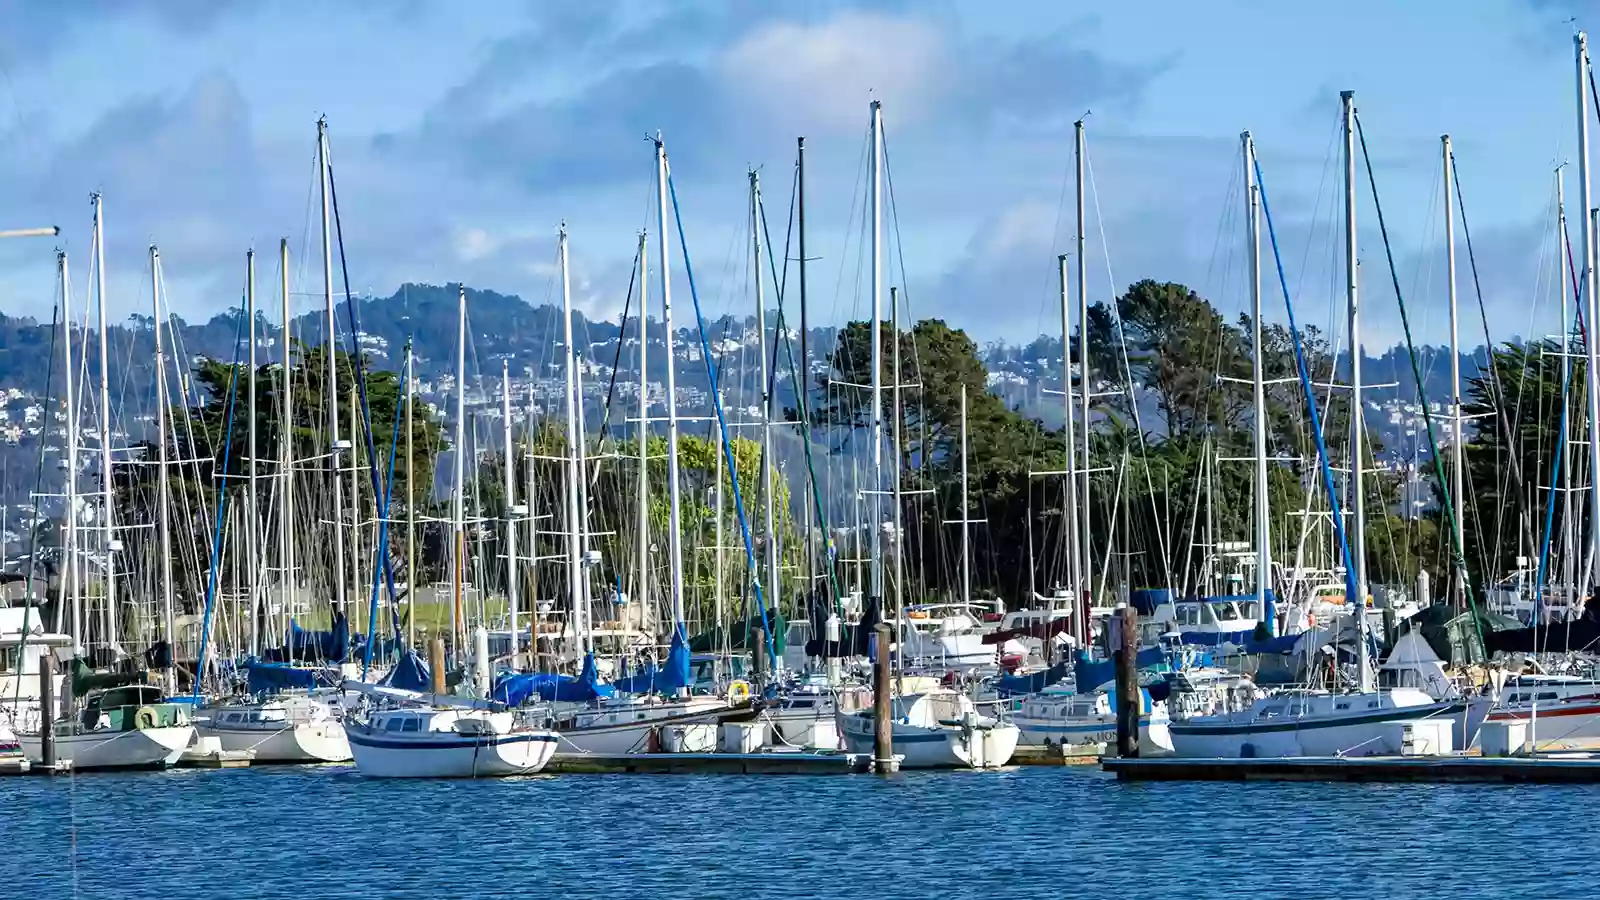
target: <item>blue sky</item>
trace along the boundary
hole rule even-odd
[[[1105,299],[1139,277],[1186,281],[1231,313],[1243,308],[1238,132],[1252,130],[1263,158],[1291,281],[1311,321],[1331,321],[1338,255],[1333,146],[1340,88],[1356,89],[1418,338],[1445,339],[1438,135],[1454,136],[1492,329],[1498,339],[1554,329],[1552,168],[1576,147],[1571,34],[1579,0],[1297,3],[1160,0],[1137,4],[1038,2],[680,2],[676,3],[158,0],[0,1],[0,194],[4,228],[56,223],[80,273],[88,258],[89,191],[106,193],[111,306],[117,317],[149,309],[145,246],[160,244],[174,309],[193,318],[238,302],[246,247],[274,254],[279,236],[291,241],[297,310],[318,303],[313,156],[316,117],[328,115],[352,276],[357,290],[387,293],[404,281],[461,281],[539,301],[553,296],[554,233],[562,220],[571,228],[575,294],[589,313],[616,315],[652,189],[651,131],[666,136],[706,311],[749,308],[743,262],[747,169],[759,165],[775,230],[787,213],[795,135],[807,136],[814,315],[833,320],[864,314],[860,167],[870,98],[883,100],[899,232],[890,282],[905,285],[913,316],[942,315],[984,340],[1056,332],[1055,257],[1071,245],[1071,122],[1086,111],[1094,179],[1088,257],[1090,298]],[[0,250],[0,309],[48,316],[54,282],[49,241],[8,241]],[[1369,200],[1362,200],[1362,256],[1372,343],[1394,340],[1399,329]],[[1473,297],[1463,249],[1462,298]]]

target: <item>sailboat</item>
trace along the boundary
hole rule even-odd
[[[1399,754],[1407,742],[1407,724],[1435,717],[1450,723],[1467,712],[1465,702],[1437,701],[1425,691],[1412,687],[1374,688],[1369,660],[1365,604],[1356,602],[1358,689],[1346,692],[1304,690],[1265,697],[1240,712],[1193,718],[1170,726],[1175,755],[1182,757],[1230,758],[1300,756],[1366,756]],[[1353,92],[1343,92],[1347,300],[1352,364],[1351,467],[1351,524],[1350,553],[1355,568],[1350,577],[1357,598],[1367,594],[1361,481],[1363,428],[1360,369],[1361,348],[1358,313],[1355,231],[1355,136]],[[1260,186],[1257,181],[1253,142],[1247,132],[1242,138],[1248,186],[1249,234],[1254,258],[1259,259]],[[1259,262],[1251,286],[1260,298]]]
[[[342,698],[337,690],[315,690],[339,677],[326,678],[321,670],[295,667],[297,629],[291,624],[283,652],[290,665],[278,666],[251,661],[252,698],[229,700],[202,708],[198,723],[200,737],[216,739],[224,752],[249,751],[256,762],[307,763],[343,762],[352,758],[342,722]],[[280,440],[279,522],[284,571],[284,616],[292,616],[295,575],[293,560],[293,507],[294,489],[292,443],[288,436],[294,433],[293,377],[283,378],[283,427]],[[318,122],[318,178],[321,190],[322,240],[330,397],[338,392],[333,364],[335,342],[328,150],[325,119]],[[247,255],[246,306],[249,325],[250,471],[252,543],[255,517],[254,490],[257,453],[254,436],[255,409],[256,345],[255,269],[253,251]],[[282,320],[283,373],[293,372],[289,278],[289,242],[284,238],[279,245],[280,299]],[[331,630],[340,646],[336,656],[342,663],[347,631],[336,627]],[[333,433],[337,435],[337,403],[328,403]],[[334,585],[342,590],[341,566],[336,565]],[[260,644],[259,618],[251,640]],[[336,550],[344,545],[336,534],[332,543]],[[252,584],[260,562],[252,565]],[[259,597],[252,589],[252,610]],[[335,626],[344,620],[336,610]]]
[[[54,739],[56,760],[71,763],[75,769],[164,767],[175,762],[195,736],[187,704],[163,702],[167,692],[151,685],[127,684],[128,676],[92,674],[81,660],[77,660],[73,694],[86,697],[81,714],[57,719],[56,710],[33,705],[34,715],[20,722],[22,751],[30,761],[42,762],[45,733]],[[63,597],[78,633],[71,637],[74,651],[80,643],[84,624],[79,589],[72,575],[78,567],[70,537]],[[62,351],[71,372],[72,324],[67,254],[58,252],[58,266],[66,324]],[[69,524],[74,519],[73,492],[77,422],[70,413],[65,421],[68,438]],[[152,273],[159,254],[151,247]]]

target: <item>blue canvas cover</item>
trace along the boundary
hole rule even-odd
[[[407,649],[401,656],[399,661],[381,683],[385,686],[420,692],[428,692],[431,688],[431,674],[428,666],[413,649]]]
[[[240,664],[247,672],[247,689],[252,694],[267,694],[289,689],[308,689],[338,685],[338,674],[336,670],[315,669],[249,659]]]

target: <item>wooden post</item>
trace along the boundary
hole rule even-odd
[[[48,770],[56,766],[56,750],[54,728],[56,709],[54,677],[56,666],[56,658],[54,649],[47,649],[39,660],[40,696],[40,727],[41,765]]]
[[[1138,756],[1141,697],[1137,674],[1138,636],[1136,610],[1124,605],[1109,622],[1111,626],[1111,645],[1116,668],[1117,718],[1117,751],[1119,756],[1126,758]]]
[[[891,686],[891,628],[885,623],[879,623],[876,627],[876,657],[874,667],[874,718],[875,726],[874,749],[874,770],[882,775],[897,771],[898,765],[893,753],[892,730],[893,724]]]
[[[757,684],[764,684],[767,666],[766,653],[766,634],[764,628],[756,627],[752,633],[755,645],[753,651],[753,674]]]
[[[441,695],[446,694],[445,661],[445,645],[443,639],[436,636],[429,640],[431,689],[434,694]]]

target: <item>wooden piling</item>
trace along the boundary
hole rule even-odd
[[[431,692],[437,695],[442,695],[446,693],[445,661],[445,648],[444,641],[438,637],[434,637],[429,641]]]
[[[891,680],[891,629],[887,624],[881,623],[876,626],[876,657],[874,665],[874,770],[882,775],[898,771],[898,762],[893,755],[892,727],[893,723]]]
[[[40,696],[40,726],[41,764],[43,768],[53,769],[57,762],[54,724],[56,711],[55,689],[54,680],[56,665],[56,657],[54,649],[47,649],[39,660]]]
[[[1137,675],[1138,632],[1136,612],[1132,607],[1124,606],[1116,611],[1116,615],[1111,620],[1111,643],[1116,672],[1117,716],[1117,751],[1120,758],[1138,757],[1141,698]]]

